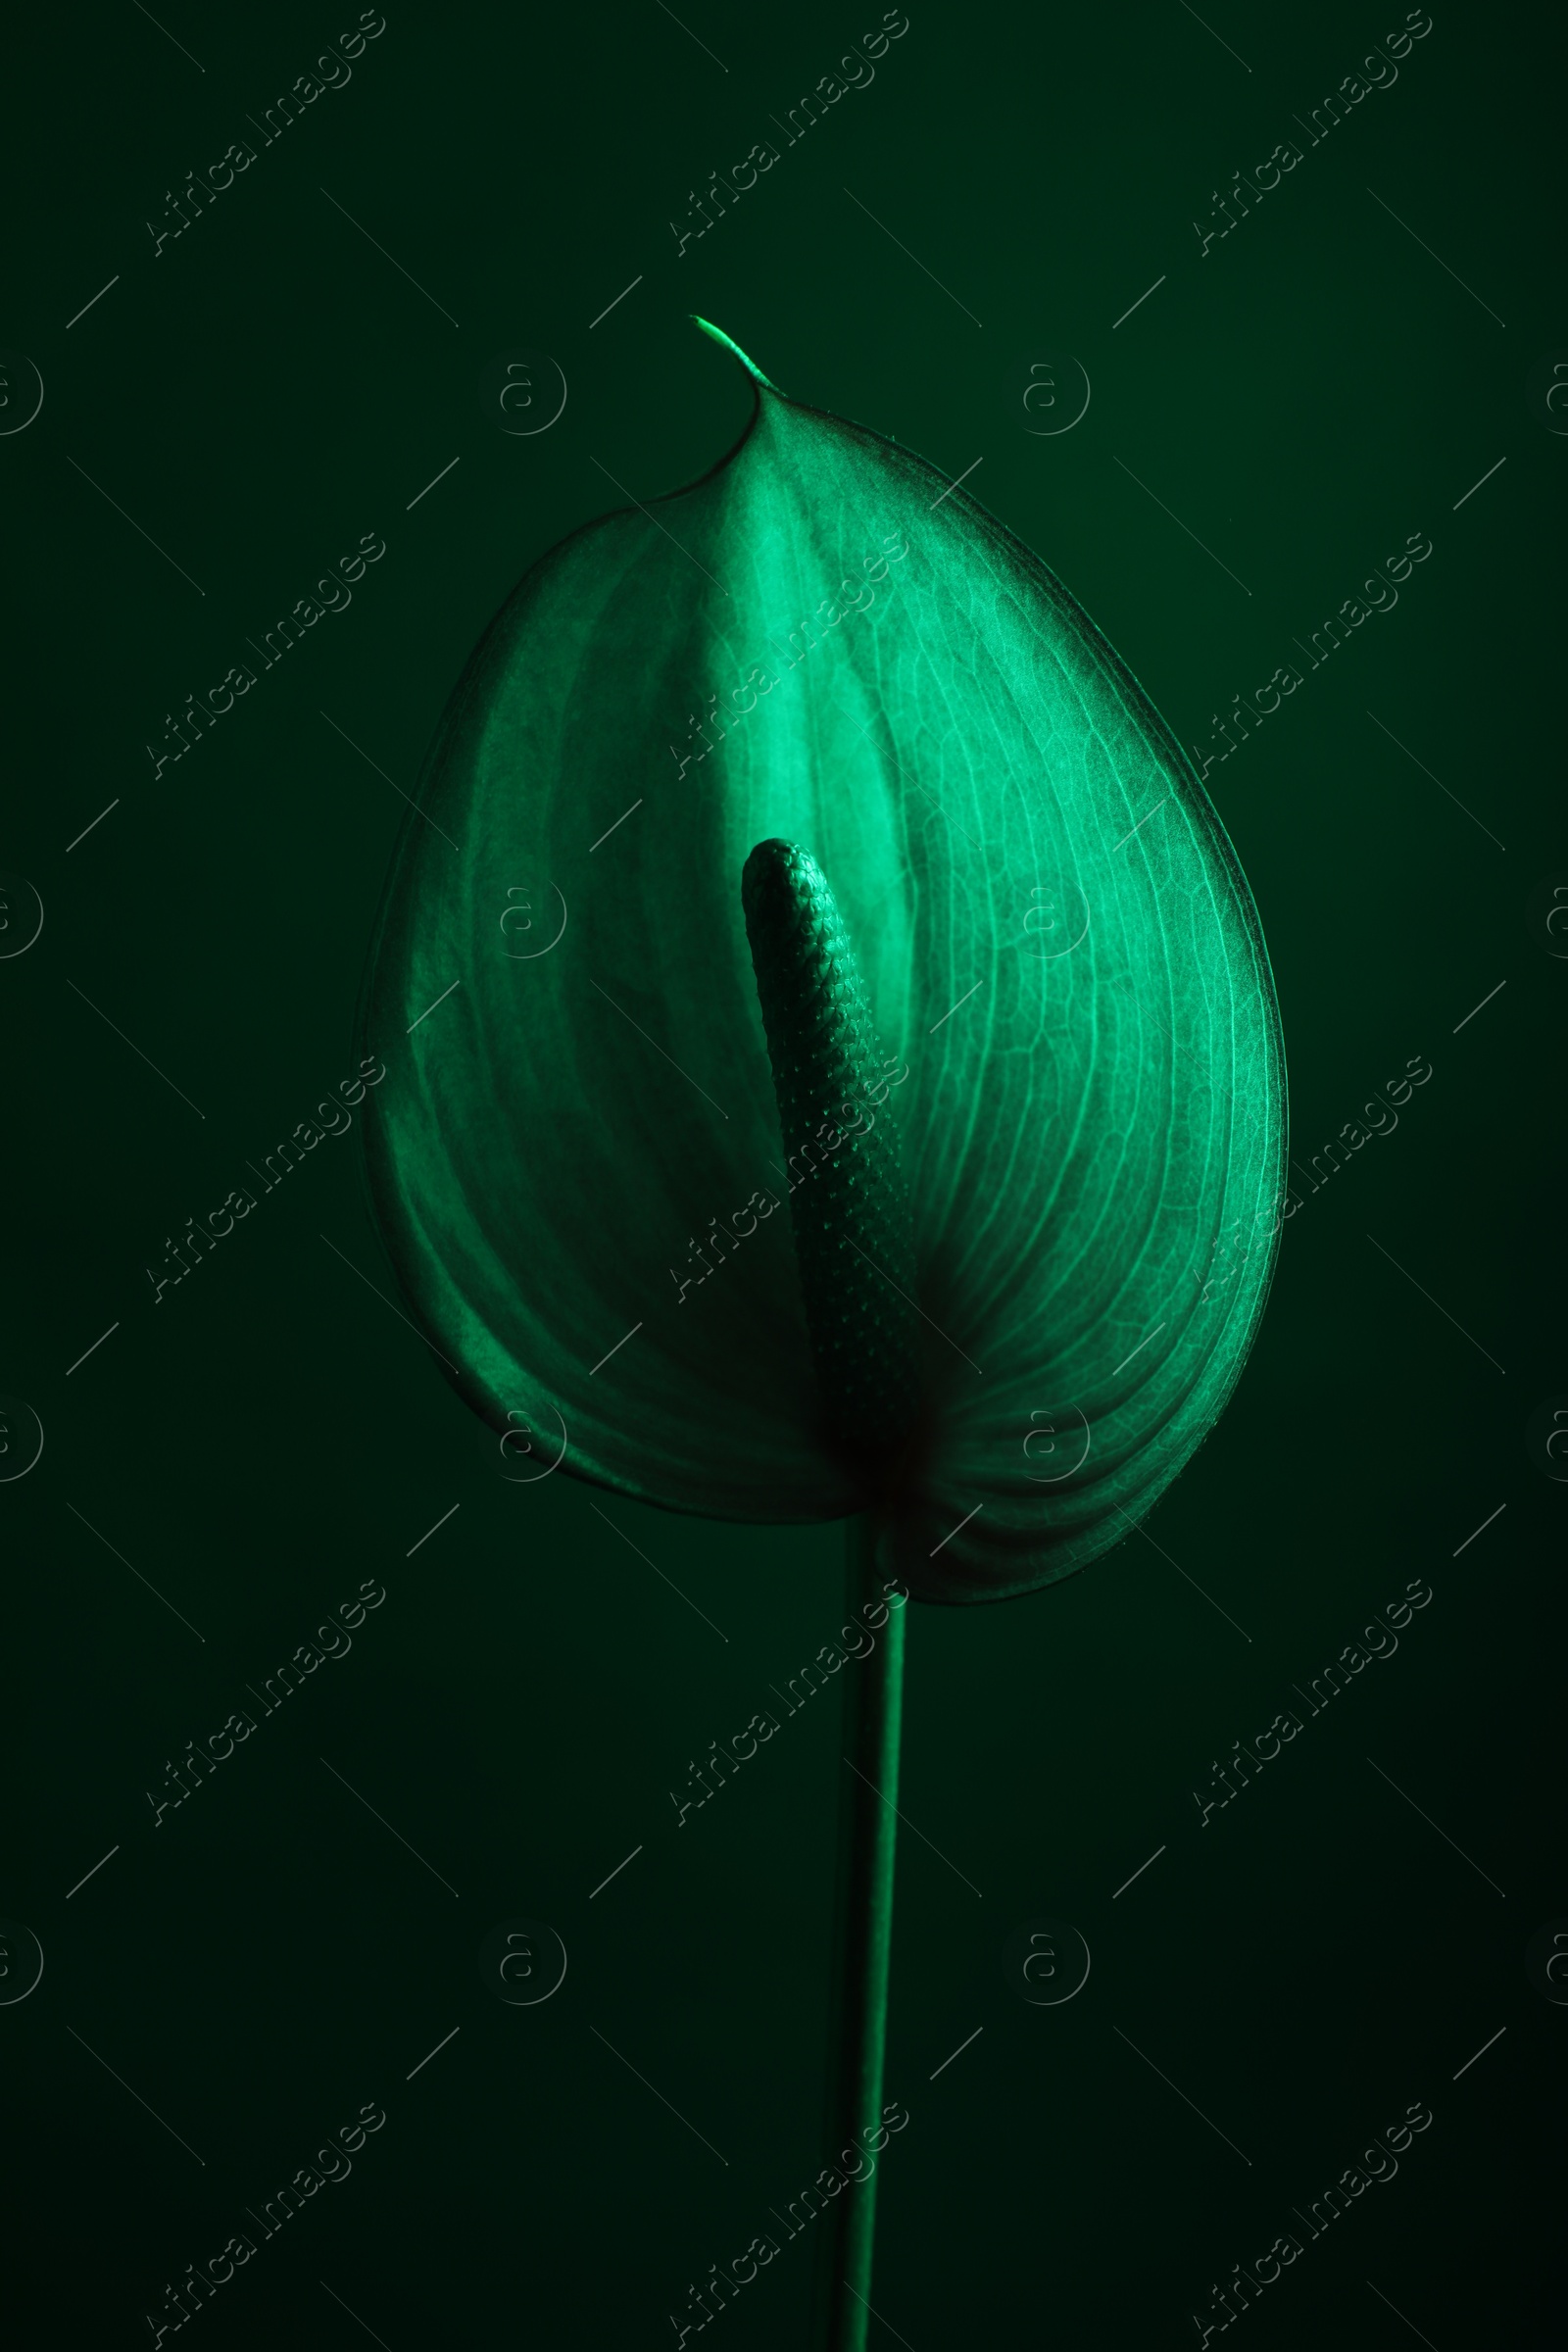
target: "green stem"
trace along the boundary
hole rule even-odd
[[[903,1606],[894,1606],[876,1637],[876,1648],[846,1671],[845,1769],[840,1837],[835,2056],[837,2072],[830,2104],[830,2160],[840,2173],[856,2164],[856,2151],[874,2168],[881,2122],[893,1906],[905,1635]],[[830,2234],[822,2250],[825,2273],[819,2295],[828,2352],[863,2352],[869,2316],[877,2178],[874,2170],[843,2190],[823,2218]],[[870,1513],[848,1524],[848,1609],[851,1619],[872,1601],[885,1606],[877,1520]]]

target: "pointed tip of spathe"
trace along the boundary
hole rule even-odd
[[[779,389],[733,340],[720,328],[696,314],[691,314],[692,320],[704,333],[727,350],[737,359],[757,384],[767,390],[777,393]]]

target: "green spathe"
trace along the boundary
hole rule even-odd
[[[1055,1582],[1110,1547],[1169,1485],[1222,1411],[1257,1326],[1275,1258],[1286,1098],[1277,1010],[1254,906],[1223,829],[1171,732],[1063,586],[961,489],[876,434],[788,400],[750,365],[757,410],[737,448],[692,488],[588,525],[532,568],[479,644],[441,723],[383,902],[363,1021],[390,1075],[368,1145],[373,1199],[403,1287],[469,1399],[500,1433],[528,1422],[542,1460],[654,1503],[715,1517],[777,1522],[845,1516],[864,1497],[827,1442],[784,1200],[811,1169],[785,1155],[739,891],[757,843],[802,843],[828,878],[881,1041],[899,1067],[871,1115],[896,1121],[910,1213],[927,1445],[885,1532],[884,1567],[931,1600],[987,1600]]]

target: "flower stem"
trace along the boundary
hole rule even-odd
[[[883,2079],[892,1927],[905,1636],[903,1605],[892,1606],[872,1649],[846,1678],[846,1766],[841,1811],[837,1954],[836,2079],[831,2095],[831,2164],[840,2173],[864,2164],[866,2175],[843,2189],[823,2219],[829,2230],[819,2291],[828,2352],[863,2352],[869,2316],[875,2218],[877,2143],[882,2138]],[[873,1602],[885,1608],[878,1517],[869,1513],[847,1523],[848,1613],[851,1619]]]

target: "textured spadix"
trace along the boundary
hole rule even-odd
[[[919,1433],[920,1388],[911,1296],[916,1276],[896,1119],[886,1113],[888,1083],[852,946],[821,869],[798,845],[771,840],[757,846],[742,874],[742,900],[773,1073],[782,1138],[792,1178],[791,1202],[797,1264],[828,1439],[876,1487],[904,1466]]]
[[[741,903],[740,874],[758,843],[799,844],[826,879],[885,1062],[860,1098],[896,1128],[908,1207],[906,1295],[925,1434],[896,1502],[896,1563],[919,1594],[962,1601],[1028,1590],[1075,1570],[1126,1534],[1212,1428],[1244,1361],[1267,1291],[1284,1146],[1284,1077],[1275,1003],[1254,909],[1230,845],[1187,760],[1123,664],[1056,579],[960,490],[902,447],[785,398],[754,373],[757,413],[729,459],[691,489],[590,524],[534,566],[478,646],[440,726],[384,899],[363,1021],[389,1069],[368,1142],[373,1198],[403,1287],[469,1399],[501,1431],[527,1421],[539,1459],[677,1510],[764,1521],[831,1518],[865,1503],[869,1486],[829,1432],[801,1284],[786,1147]]]

